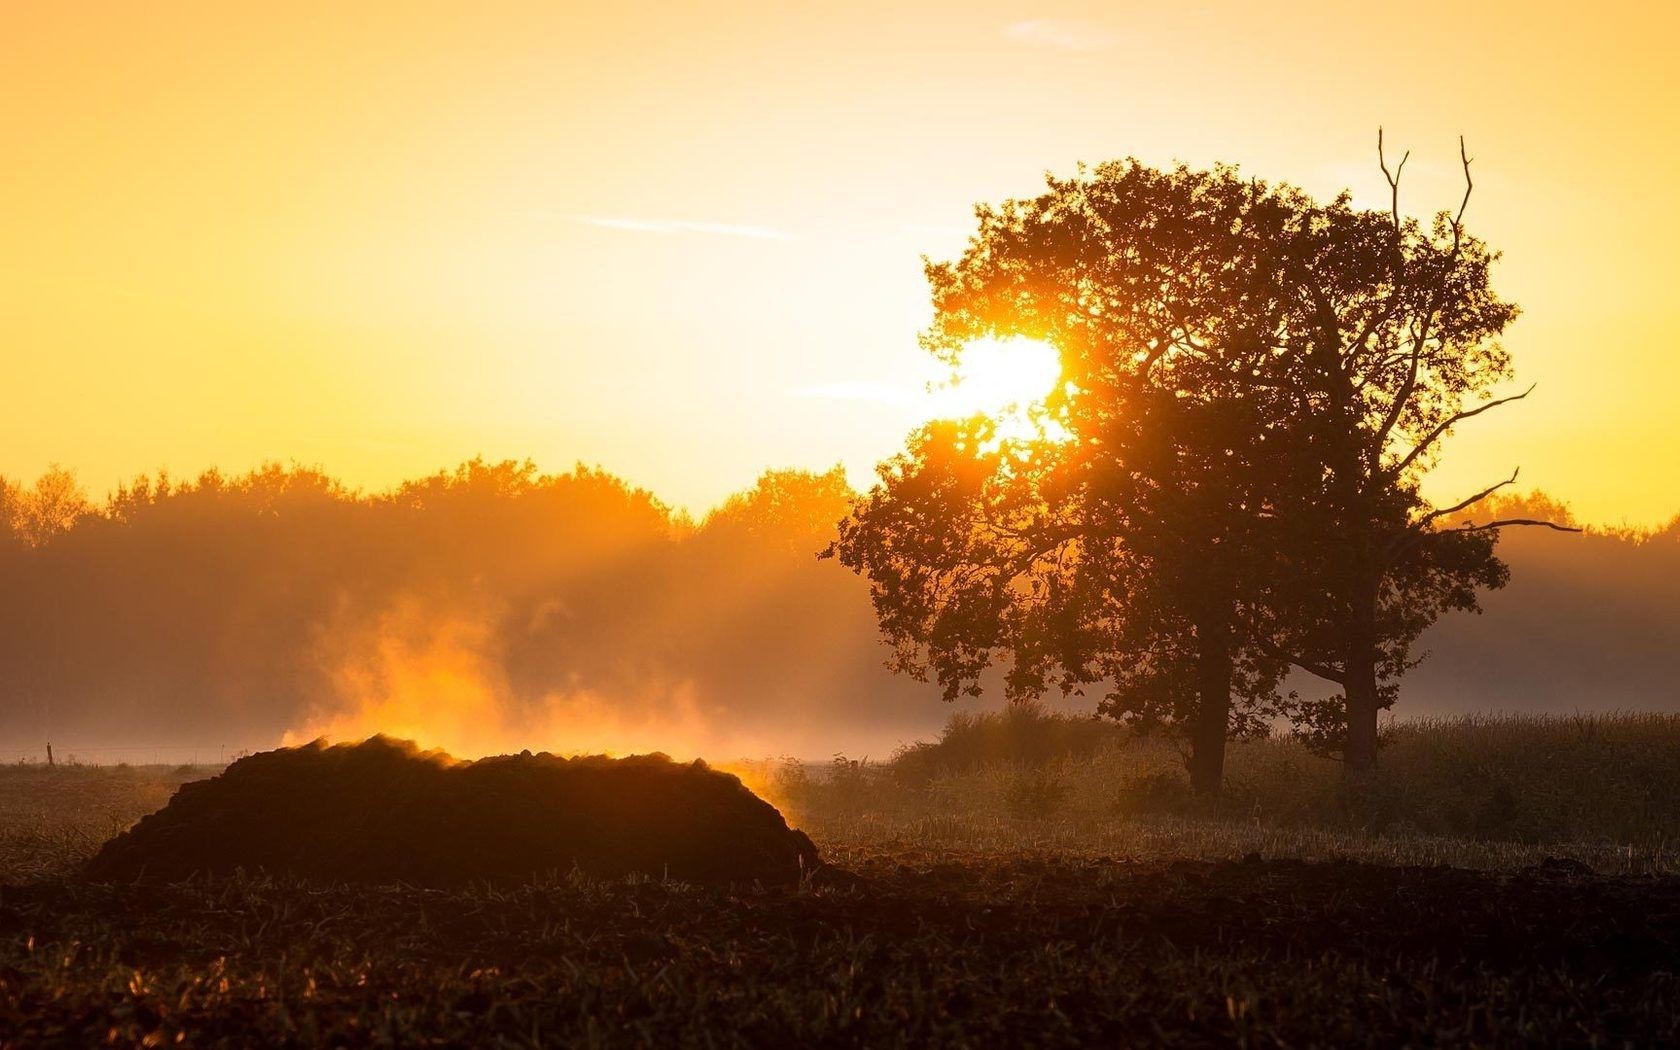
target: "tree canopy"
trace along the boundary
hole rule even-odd
[[[1041,338],[1060,351],[1063,378],[1039,409],[1040,435],[1014,438],[985,418],[931,424],[914,435],[843,525],[834,554],[870,579],[873,602],[900,669],[938,679],[947,697],[978,690],[989,667],[999,666],[1009,696],[1100,688],[1106,713],[1185,731],[1197,788],[1216,791],[1225,734],[1253,731],[1284,712],[1361,769],[1374,760],[1375,721],[1420,632],[1446,609],[1475,609],[1475,589],[1502,585],[1505,571],[1492,552],[1496,526],[1442,523],[1477,502],[1433,508],[1417,488],[1454,425],[1508,399],[1488,399],[1511,369],[1497,338],[1516,313],[1488,284],[1494,253],[1463,230],[1462,211],[1421,224],[1393,209],[1387,213],[1357,210],[1346,194],[1322,205],[1294,188],[1243,177],[1233,168],[1159,170],[1130,159],[1051,179],[1041,196],[977,209],[978,228],[960,259],[927,266],[935,315],[923,346],[955,368],[967,344],[986,335]],[[1277,692],[1290,665],[1341,685],[1339,697],[1303,703]]]

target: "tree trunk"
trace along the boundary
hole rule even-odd
[[[1377,678],[1376,617],[1375,584],[1362,589],[1351,611],[1353,621],[1349,625],[1348,651],[1344,660],[1347,732],[1344,747],[1344,777],[1350,781],[1365,781],[1376,768],[1379,702]]]
[[[1192,789],[1197,798],[1217,799],[1222,786],[1233,672],[1233,635],[1228,619],[1216,616],[1198,625],[1197,683],[1198,699],[1196,712],[1189,728],[1190,755],[1188,765]]]

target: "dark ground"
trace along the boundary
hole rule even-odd
[[[0,1045],[173,1045],[400,1044],[895,1045],[1239,1045],[1258,1046],[1549,1045],[1651,1046],[1680,1043],[1680,878],[1594,875],[1567,862],[1510,873],[1274,860],[1134,864],[1110,859],[861,848],[824,851],[868,880],[862,887],[724,892],[649,881],[572,878],[509,889],[328,888],[242,877],[166,886],[103,885],[62,878],[0,889]]]
[[[83,871],[101,882],[183,881],[191,877],[261,870],[329,882],[455,887],[477,879],[515,882],[576,869],[601,877],[647,876],[707,884],[795,885],[821,865],[811,841],[731,775],[697,762],[679,764],[662,755],[569,758],[526,752],[466,762],[422,751],[411,743],[378,736],[360,743],[282,748],[241,758],[217,775],[180,786],[166,806],[104,844]]]

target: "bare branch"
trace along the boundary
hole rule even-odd
[[[1387,445],[1389,437],[1405,410],[1406,405],[1416,388],[1425,350],[1424,335],[1427,331],[1428,318],[1424,318],[1424,328],[1413,327],[1411,349],[1408,355],[1408,369],[1406,378],[1395,395],[1387,413],[1374,434],[1368,453],[1374,466],[1380,463],[1380,458]]]
[[[1406,162],[1409,158],[1409,150],[1404,154],[1392,174],[1387,166],[1384,150],[1384,138],[1383,129],[1379,125],[1378,134],[1378,142],[1379,166],[1391,190],[1391,214],[1394,227],[1397,233],[1401,227],[1398,205],[1400,179]]]
[[[1467,155],[1465,140],[1461,134],[1460,143],[1461,164],[1465,179],[1466,187],[1460,206],[1453,222],[1454,230],[1454,256],[1456,257],[1461,237],[1462,221],[1472,194],[1474,185],[1470,170],[1471,160]]]
[[[1467,420],[1499,406],[1524,399],[1534,390],[1536,386],[1532,385],[1522,393],[1488,401],[1472,409],[1459,411],[1435,427],[1389,471],[1391,476],[1397,476],[1426,452],[1428,448],[1458,423]]]
[[[1518,467],[1509,478],[1496,483],[1452,506],[1434,511],[1415,523],[1420,525],[1461,512],[1480,502],[1499,490],[1515,483],[1520,471]]]
[[[1443,529],[1423,529],[1411,533],[1405,540],[1392,544],[1387,553],[1387,564],[1394,564],[1404,554],[1431,539],[1447,535],[1490,531],[1510,527],[1541,527],[1565,533],[1580,533],[1585,531],[1579,527],[1562,525],[1541,519],[1521,518],[1508,518],[1481,524],[1472,523]]]
[[[1438,300],[1442,288],[1437,286],[1431,293],[1428,306],[1413,327],[1411,356],[1408,376],[1374,435],[1369,452],[1374,460],[1380,458],[1393,428],[1397,423],[1415,387],[1432,325],[1438,314],[1446,308]],[[1462,251],[1463,229],[1462,223],[1474,186],[1465,139],[1460,135],[1461,163],[1467,185],[1458,210],[1452,221],[1452,245],[1448,259],[1449,271],[1457,262]],[[1398,225],[1397,199],[1399,170],[1389,181],[1394,197],[1394,217]],[[1438,432],[1429,437],[1397,470],[1409,464],[1423,448],[1440,436]],[[1379,160],[1381,152],[1381,133],[1379,128]],[[1388,175],[1385,165],[1383,174]]]
[[[1383,324],[1387,324],[1397,309],[1405,284],[1403,230],[1398,208],[1399,182],[1409,151],[1403,157],[1393,173],[1389,172],[1383,154],[1383,133],[1379,126],[1378,145],[1380,166],[1391,190],[1391,217],[1395,236],[1394,253],[1390,261],[1394,284],[1385,307],[1371,317],[1352,348],[1357,353]],[[1426,313],[1421,329],[1415,323],[1410,326],[1413,336],[1409,359],[1408,376],[1374,435],[1367,453],[1374,468],[1378,465],[1389,436],[1402,414],[1415,386],[1420,369],[1429,325],[1434,309],[1432,296],[1430,309]]]
[[[1581,533],[1585,530],[1581,527],[1563,525],[1542,519],[1513,518],[1497,520],[1483,524],[1473,524],[1435,531],[1429,535],[1441,535],[1451,533],[1464,533],[1494,530],[1503,528],[1524,526],[1533,527],[1542,527],[1556,531],[1568,533]]]

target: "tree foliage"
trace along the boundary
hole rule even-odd
[[[1346,750],[1348,719],[1371,726],[1409,665],[1416,637],[1445,610],[1476,608],[1476,589],[1502,585],[1506,572],[1493,553],[1497,524],[1444,525],[1497,487],[1450,508],[1432,507],[1417,487],[1455,425],[1501,403],[1488,393],[1511,372],[1498,336],[1516,314],[1488,284],[1495,253],[1463,230],[1461,213],[1422,224],[1394,208],[1388,213],[1357,210],[1346,193],[1323,205],[1293,188],[1242,177],[1233,168],[1159,170],[1130,159],[1051,179],[1041,196],[977,209],[978,228],[960,259],[927,266],[935,314],[923,346],[955,368],[967,344],[987,334],[1045,339],[1061,353],[1062,381],[1038,410],[1040,437],[1012,438],[986,418],[931,424],[913,436],[843,527],[834,553],[871,580],[873,602],[900,669],[938,679],[947,698],[979,690],[987,669],[1002,664],[1005,693],[1015,699],[1100,686],[1103,711],[1131,721],[1179,727],[1192,738],[1192,778],[1215,784],[1224,733],[1252,731],[1286,709],[1329,749]],[[1291,664],[1343,686],[1332,699],[1292,704],[1276,688]]]

